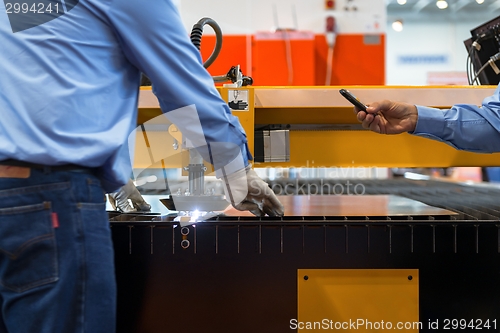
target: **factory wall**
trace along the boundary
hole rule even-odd
[[[416,85],[456,83],[465,80],[466,52],[463,41],[470,37],[469,30],[495,17],[494,13],[482,20],[475,19],[445,20],[418,20],[406,21],[403,32],[394,32],[387,22],[385,0],[335,0],[335,10],[325,10],[325,0],[235,0],[231,1],[223,0],[202,1],[190,0],[176,0],[186,28],[190,32],[191,26],[203,16],[213,17],[222,27],[224,34],[224,45],[221,56],[209,70],[215,75],[224,74],[232,64],[240,64],[244,73],[254,77],[256,85],[325,85],[328,46],[325,36],[326,18],[331,15],[336,19],[337,36],[332,63],[332,84],[365,84]],[[313,33],[308,36],[287,35],[291,38],[288,48],[284,40],[263,41],[275,28],[292,29]],[[202,52],[206,59],[214,40],[210,27],[206,28]],[[368,35],[380,36],[380,43],[367,44],[363,38]],[[357,11],[344,9],[350,6],[357,6]]]
[[[470,30],[496,17],[498,13],[479,20],[435,21],[424,20],[404,22],[404,28],[402,32],[395,32],[388,21],[386,48],[386,85],[425,85],[434,83],[447,84],[457,83],[460,79],[465,79],[467,52],[463,41],[471,37]],[[440,72],[443,79],[439,82],[435,78]],[[446,80],[447,75],[450,79]]]
[[[328,82],[332,84],[356,84],[377,85],[385,83],[385,28],[386,21],[384,0],[334,0],[334,9],[327,9],[329,1],[321,0],[275,0],[271,2],[263,0],[216,0],[204,2],[193,0],[177,0],[178,6],[186,28],[189,32],[192,27],[200,18],[208,16],[216,20],[222,28],[224,35],[223,49],[221,55],[209,69],[212,75],[225,74],[232,65],[240,64],[245,75],[253,76],[256,85],[323,85],[327,83],[328,56],[331,56],[331,78]],[[325,33],[328,17],[333,17],[335,22],[335,42],[332,55],[329,51],[329,43]],[[214,37],[208,26],[202,42],[202,53],[205,60],[208,56],[214,43]]]

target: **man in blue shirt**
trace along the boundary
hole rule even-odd
[[[64,333],[75,332],[110,333],[115,331],[115,308],[116,296],[111,238],[104,202],[104,192],[111,192],[126,184],[132,172],[127,141],[136,126],[138,97],[141,72],[150,78],[162,109],[188,139],[196,143],[203,157],[215,164],[232,204],[239,209],[247,209],[258,215],[283,215],[283,208],[268,186],[251,169],[246,136],[239,122],[219,95],[210,76],[202,66],[199,52],[191,44],[175,7],[170,0],[153,1],[125,0],[5,0],[0,6],[0,199],[0,332],[37,332]],[[192,121],[195,116],[201,126],[195,128]],[[191,113],[173,112],[188,107]]]
[[[397,134],[405,132],[443,142],[457,149],[470,151],[487,153],[500,152],[500,85],[493,95],[484,99],[481,106],[466,104],[458,104],[449,109],[444,110],[386,100],[371,103],[366,112],[354,108],[358,119],[364,128],[383,134]]]

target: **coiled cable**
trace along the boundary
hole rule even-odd
[[[203,64],[204,67],[207,68],[215,61],[219,54],[221,50],[222,46],[222,32],[218,24],[211,18],[206,17],[201,19],[193,26],[190,37],[192,42],[199,51],[201,48],[201,41],[203,33],[203,27],[208,24],[214,30],[216,37],[216,44],[210,56]]]

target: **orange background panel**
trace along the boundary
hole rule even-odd
[[[252,51],[252,61],[254,85],[259,86],[286,86],[290,85],[301,86],[310,86],[315,84],[315,40],[289,40],[289,51],[291,54],[291,72],[289,68],[287,50],[287,41],[283,40],[254,40]]]
[[[252,68],[249,72],[247,57],[248,37],[244,35],[232,35],[224,36],[222,50],[218,58],[208,70],[213,75],[225,75],[233,65],[240,65],[244,75],[252,76],[255,86],[286,86],[291,85],[302,86],[325,85],[328,48],[324,34],[317,34],[314,40],[290,40],[292,59],[293,73],[291,81],[287,63],[286,44],[285,40],[256,40],[252,38],[251,62]],[[365,44],[364,35],[360,34],[337,35],[333,56],[331,85],[385,85],[385,35],[376,35],[381,39],[379,44]],[[207,60],[215,44],[215,36],[209,35],[202,38],[202,58]]]
[[[212,65],[208,69],[208,70],[212,76],[226,75],[232,66],[240,65],[241,69],[245,75],[248,75],[247,62],[247,36],[237,35],[228,35],[223,37],[222,49],[218,57]],[[202,36],[201,51],[203,62],[208,59],[214,48],[216,39],[214,35]]]
[[[352,35],[341,35],[337,36],[334,48],[333,56],[332,75],[331,85],[385,85],[385,35],[379,35],[380,39],[380,44],[364,44],[364,35],[358,34]],[[324,35],[316,35],[316,85],[324,85],[326,77],[326,70],[328,47]]]

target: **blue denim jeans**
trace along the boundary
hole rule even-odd
[[[71,333],[76,332],[99,333],[115,333],[116,301],[116,285],[114,271],[113,249],[109,224],[105,208],[105,196],[98,179],[88,171],[47,171],[32,169],[30,178],[0,178],[0,332],[17,333]]]

